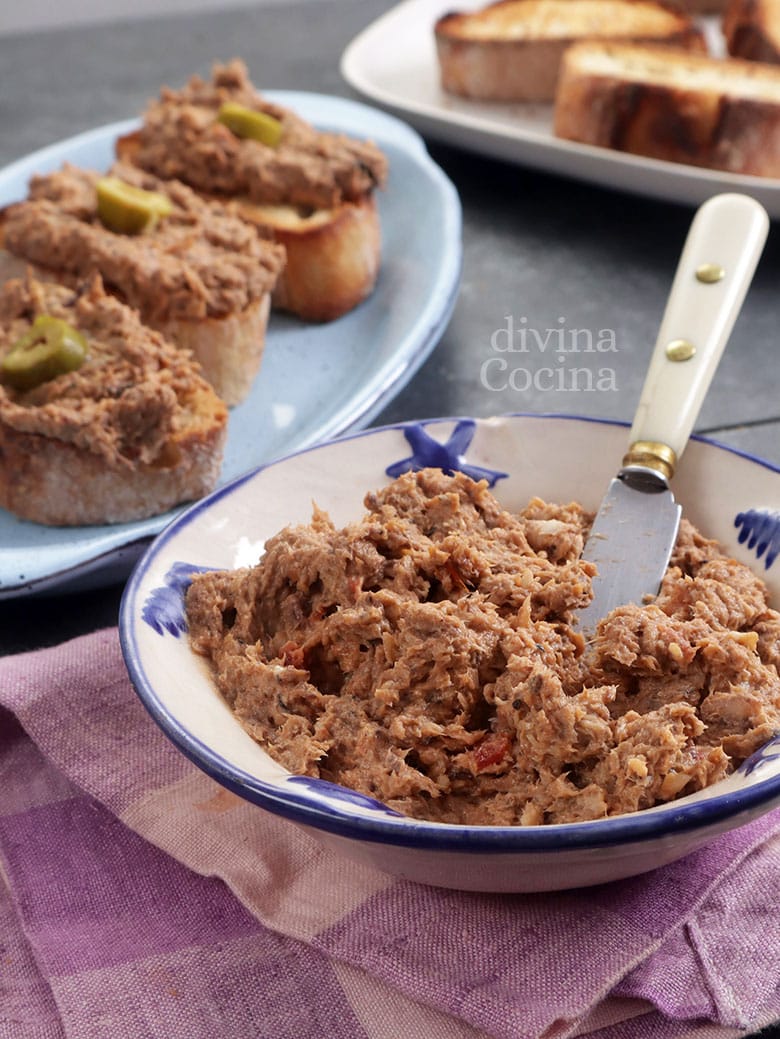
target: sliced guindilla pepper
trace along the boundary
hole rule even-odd
[[[16,341],[0,365],[2,381],[16,389],[24,391],[34,388],[60,375],[76,370],[83,364],[88,352],[87,342],[83,335],[62,319],[46,315],[39,315],[34,321],[30,329]]]
[[[243,106],[235,102],[226,102],[220,107],[217,117],[217,121],[223,124],[238,137],[251,139],[259,141],[271,147],[278,147],[281,140],[283,127],[281,122],[269,114]]]
[[[139,188],[129,184],[116,177],[110,176],[99,179],[96,185],[99,217],[104,226],[113,231],[126,234],[137,234],[153,229],[161,218],[170,215],[173,209],[170,199],[164,194]]]

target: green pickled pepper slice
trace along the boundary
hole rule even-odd
[[[96,187],[99,218],[105,227],[115,232],[127,234],[138,234],[154,228],[162,217],[169,216],[173,210],[171,200],[164,194],[139,188],[123,181],[119,177],[109,176],[98,179]]]
[[[235,102],[226,102],[220,106],[217,116],[217,120],[233,132],[236,136],[255,140],[274,148],[278,147],[281,140],[283,128],[281,122],[269,114],[243,106]]]
[[[16,341],[0,365],[3,381],[14,388],[22,391],[32,389],[60,375],[76,370],[83,364],[88,352],[87,341],[82,334],[62,319],[46,315],[39,315],[35,319],[30,329]]]

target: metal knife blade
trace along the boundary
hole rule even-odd
[[[637,470],[623,472],[612,480],[591,529],[583,557],[597,566],[597,573],[593,580],[593,597],[588,606],[579,612],[578,623],[583,632],[595,630],[598,621],[617,605],[642,602],[647,595],[657,591],[667,567],[678,533],[682,508],[676,501],[664,477],[651,471],[652,476]]]
[[[750,284],[768,232],[769,220],[763,207],[749,196],[727,193],[712,197],[696,211],[676,272],[630,434],[628,452],[597,513],[582,558],[596,565],[592,602],[578,613],[577,624],[586,639],[594,633],[599,620],[620,604],[641,602],[657,593],[677,537],[682,512],[668,485],[687,443],[703,401]]]

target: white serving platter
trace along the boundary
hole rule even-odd
[[[350,85],[362,95],[406,119],[423,133],[442,142],[494,158],[623,191],[682,204],[698,205],[717,192],[736,191],[751,195],[764,205],[771,217],[780,217],[780,180],[725,173],[687,165],[645,158],[555,138],[552,129],[552,105],[488,103],[448,96],[440,87],[433,29],[436,19],[454,6],[450,0],[405,0],[364,29],[348,46],[341,57],[341,73]],[[703,26],[713,54],[723,47],[716,19],[703,19]],[[484,7],[485,0],[461,0],[459,11]]]

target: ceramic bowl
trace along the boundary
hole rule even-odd
[[[575,499],[595,509],[624,452],[628,430],[621,424],[570,417],[516,415],[484,420],[463,418],[404,424],[362,433],[298,453],[239,478],[184,512],[160,535],[137,564],[123,598],[120,621],[122,648],[131,679],[145,706],[176,747],[223,786],[260,807],[299,824],[342,853],[400,877],[449,888],[501,892],[530,892],[596,884],[645,872],[687,855],[725,831],[741,826],[780,803],[780,736],[727,778],[703,791],[651,809],[598,821],[534,827],[471,827],[411,820],[366,797],[324,781],[290,775],[242,730],[216,688],[204,662],[189,649],[182,598],[192,570],[252,565],[263,551],[264,540],[288,524],[309,522],[313,500],[339,525],[361,516],[364,492],[381,486],[406,465],[434,465],[488,478],[504,507],[519,510],[534,494],[558,503]],[[684,455],[672,485],[686,517],[763,576],[775,604],[780,602],[780,468],[703,439],[693,439]]]

